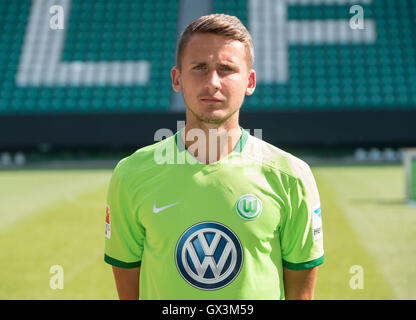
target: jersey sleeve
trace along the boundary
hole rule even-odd
[[[140,267],[143,249],[144,236],[145,232],[143,227],[139,222],[134,213],[129,195],[127,191],[127,186],[122,183],[119,172],[119,167],[117,166],[112,175],[107,194],[107,198],[105,238],[105,251],[104,260],[111,265],[124,268],[129,268]]]
[[[284,217],[280,230],[281,243],[283,266],[289,269],[296,270],[302,270],[312,268],[323,263],[324,259],[322,220],[319,194],[314,177],[308,165],[304,162],[301,171],[298,177],[290,184],[289,197],[288,202],[289,206]]]

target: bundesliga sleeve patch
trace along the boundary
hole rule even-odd
[[[106,207],[106,215],[105,232],[105,237],[109,239],[111,238],[111,231],[110,214],[110,207],[108,204]]]
[[[321,239],[323,234],[322,231],[322,223],[321,208],[319,204],[318,206],[313,209],[312,219],[312,223],[313,239],[315,241]]]

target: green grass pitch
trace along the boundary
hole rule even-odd
[[[111,269],[103,260],[106,191],[112,170],[38,170],[0,171],[0,236],[1,250],[0,299],[116,299],[117,295]],[[415,240],[416,208],[404,203],[405,192],[404,171],[401,166],[312,166],[320,192],[322,208],[325,252],[326,262],[320,267],[315,292],[315,299],[416,299],[416,270],[413,265],[416,260]],[[49,280],[55,275],[50,273],[50,268],[55,265],[62,266],[64,273],[64,288],[52,290]],[[357,288],[353,283],[362,285]]]

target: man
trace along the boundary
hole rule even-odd
[[[251,135],[239,126],[239,110],[246,96],[254,93],[257,78],[252,67],[254,56],[253,44],[249,33],[236,17],[214,14],[194,20],[182,34],[177,50],[177,64],[171,71],[173,90],[182,92],[186,106],[186,127],[174,135],[152,145],[142,148],[120,162],[115,169],[109,186],[106,226],[105,261],[112,265],[117,288],[120,299],[312,299],[318,267],[324,260],[319,196],[313,176],[307,164],[291,155]],[[174,161],[159,162],[160,150],[174,156]]]

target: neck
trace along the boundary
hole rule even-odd
[[[242,133],[241,129],[237,121],[228,121],[222,124],[203,123],[195,123],[191,121],[186,124],[184,129],[181,133],[186,149],[199,161],[203,163],[208,164],[218,161],[225,157],[232,152],[241,137]]]

